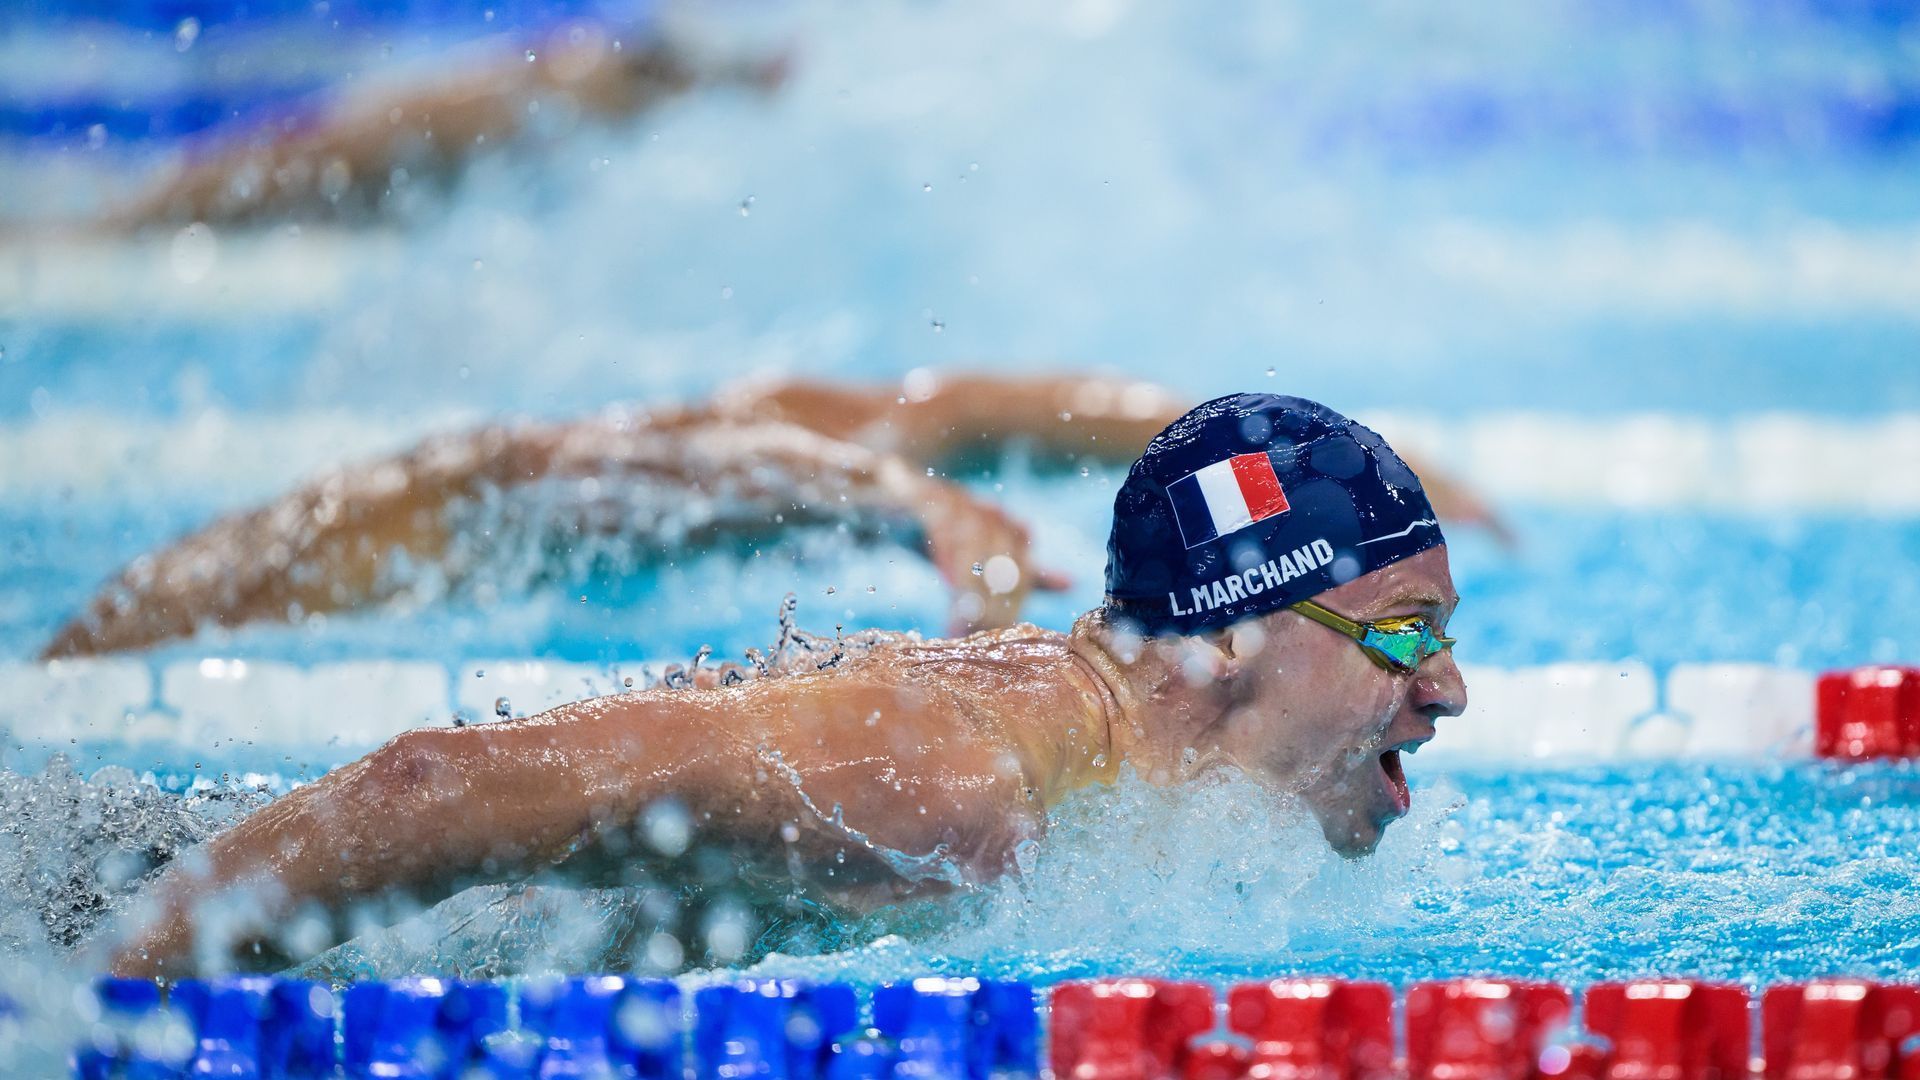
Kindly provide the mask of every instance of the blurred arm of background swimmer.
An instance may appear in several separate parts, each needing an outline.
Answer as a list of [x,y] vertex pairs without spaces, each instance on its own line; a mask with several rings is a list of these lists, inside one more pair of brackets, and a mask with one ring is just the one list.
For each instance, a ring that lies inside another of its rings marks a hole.
[[[401,594],[414,583],[395,571],[399,554],[455,583],[500,557],[487,543],[510,543],[504,527],[458,532],[448,513],[460,504],[482,504],[489,496],[543,485],[530,513],[534,530],[632,534],[639,543],[665,544],[664,527],[708,534],[753,532],[819,521],[897,520],[919,526],[929,559],[955,592],[955,631],[1011,624],[1030,590],[1052,579],[1029,566],[1027,532],[1000,510],[896,457],[785,424],[718,419],[689,413],[606,415],[565,425],[498,427],[431,439],[402,456],[331,473],[262,508],[224,518],[158,553],[138,558],[53,637],[43,659],[134,649],[193,634],[202,625],[226,627],[343,610]],[[1005,579],[972,571],[998,554],[1010,557],[1020,572],[1011,589],[993,592]]]
[[[954,642],[864,657],[834,670],[755,680],[721,689],[638,692],[578,702],[524,720],[407,732],[365,757],[282,797],[170,865],[142,897],[111,963],[118,974],[149,977],[293,962],[342,940],[355,923],[391,922],[468,886],[548,875],[573,884],[675,883],[687,872],[677,859],[716,849],[730,851],[738,877],[722,889],[770,883],[784,896],[800,884],[827,901],[860,911],[901,898],[985,882],[1011,869],[1019,845],[1044,831],[1044,803],[1065,752],[1042,740],[1029,747],[980,715],[984,698],[998,717],[1065,716],[1084,692],[1065,679],[989,677],[990,692],[965,668],[974,646]],[[662,837],[647,812],[664,809],[671,825]]]
[[429,82],[352,93],[292,123],[275,123],[250,133],[219,132],[204,157],[182,164],[100,221],[106,231],[134,230],[151,225],[366,216],[376,212],[397,168],[406,168],[411,183],[450,182],[474,155],[511,143],[537,124],[539,103],[576,108],[581,116],[611,123],[628,118],[699,83],[743,83],[771,90],[785,77],[782,58],[752,63],[698,59],[650,34],[622,40],[617,50],[610,29],[591,22],[573,22],[529,47],[499,44],[463,54],[469,61]]
[[[722,399],[721,407],[733,415],[784,421],[924,462],[949,462],[1001,451],[1008,442],[1021,441],[1045,459],[1073,464],[1081,461],[1130,465],[1153,437],[1192,406],[1163,387],[1136,380],[1078,373],[1028,376],[935,374],[923,370],[912,374],[899,386],[863,387],[799,380],[737,391]],[[1488,503],[1469,488],[1409,455],[1408,463],[1420,477],[1435,511],[1447,523],[1485,528],[1510,547],[1514,537]]]

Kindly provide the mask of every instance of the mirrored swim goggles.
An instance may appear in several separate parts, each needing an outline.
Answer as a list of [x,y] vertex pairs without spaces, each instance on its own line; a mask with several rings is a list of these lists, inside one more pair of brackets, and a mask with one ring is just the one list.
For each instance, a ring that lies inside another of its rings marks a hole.
[[1404,674],[1413,673],[1424,659],[1454,645],[1456,640],[1436,633],[1430,620],[1422,615],[1395,617],[1367,622],[1356,621],[1342,616],[1309,600],[1302,600],[1289,605],[1291,609],[1314,621],[1354,640],[1360,649],[1379,667]]

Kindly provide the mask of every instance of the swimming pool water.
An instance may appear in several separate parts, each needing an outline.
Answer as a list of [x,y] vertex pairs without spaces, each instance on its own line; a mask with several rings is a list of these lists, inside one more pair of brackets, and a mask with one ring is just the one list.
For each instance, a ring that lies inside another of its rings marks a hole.
[[[1408,762],[1416,806],[1371,859],[1351,863],[1332,855],[1283,799],[1227,776],[1178,792],[1129,781],[1064,803],[1030,871],[959,904],[912,904],[853,922],[807,907],[750,911],[724,896],[674,900],[643,885],[612,890],[474,889],[389,930],[370,933],[296,970],[330,978],[391,977],[414,972],[486,977],[546,970],[672,969],[683,959],[761,973],[877,983],[929,972],[1013,977],[1042,983],[1130,971],[1224,982],[1283,973],[1336,975],[1401,983],[1477,972],[1552,979],[1568,984],[1675,973],[1758,985],[1834,974],[1907,981],[1920,975],[1920,774],[1911,766],[1650,764],[1514,771],[1455,764],[1426,767],[1419,757]],[[148,835],[190,832],[175,820]]]
[[[27,240],[0,250],[0,439],[34,449],[0,469],[0,662],[28,658],[59,621],[126,560],[319,467],[480,416],[569,416],[620,402],[698,398],[737,380],[796,373],[880,381],[921,366],[1103,366],[1201,396],[1252,387],[1318,396],[1343,409],[1438,417],[1437,461],[1462,468],[1446,439],[1519,411],[1604,424],[1649,411],[1691,425],[1780,414],[1837,432],[1920,409],[1920,215],[1914,19],[1898,5],[1505,3],[1439,15],[1370,4],[1332,16],[1272,5],[1237,5],[1200,20],[1174,7],[1084,0],[1072,4],[741,5],[681,13],[715,41],[795,50],[794,80],[778,94],[695,93],[617,131],[579,130],[533,156],[483,159],[451,201],[386,228],[222,231],[191,266],[164,235],[133,242]],[[306,970],[340,976],[699,964],[871,982],[930,970],[1054,979],[1131,970],[1225,980],[1288,971],[1406,980],[1481,971],[1585,981],[1658,972],[1765,981],[1835,974],[1920,978],[1920,781],[1912,766],[1706,761],[1514,767],[1445,757],[1447,729],[1409,764],[1416,810],[1365,863],[1334,860],[1283,803],[1232,779],[1177,793],[1126,784],[1063,805],[1029,875],[951,908],[906,907],[865,921],[648,891],[480,890],[327,954]],[[1920,513],[1867,500],[1854,479],[1807,503],[1696,497],[1734,464],[1705,455],[1701,489],[1652,503],[1603,484],[1503,504],[1519,546],[1454,535],[1462,660],[1507,667],[1565,660],[1754,661],[1808,669],[1920,658]],[[766,644],[781,595],[796,593],[803,626],[941,627],[946,591],[904,542],[856,545],[829,531],[792,536],[763,549],[658,555],[639,537],[592,566],[525,551],[490,569],[499,591],[170,645],[153,664],[217,655],[277,660],[551,658],[610,664]],[[71,748],[76,761],[0,775],[0,989],[91,974],[82,942],[141,868],[330,763],[262,746]],[[1115,469],[1037,473],[1016,456],[969,482],[1033,524],[1040,556],[1075,579],[1030,614],[1056,628],[1097,599]],[[91,169],[112,181],[165,148],[109,143],[0,149],[0,215],[70,208],[49,179]],[[66,423],[107,436],[139,430],[119,459],[34,440]],[[15,54],[54,42],[29,23],[5,28]],[[203,444],[222,423],[283,439]],[[146,769],[174,788],[206,780],[191,800],[140,787]],[[254,772],[268,792],[234,791],[220,773]]]

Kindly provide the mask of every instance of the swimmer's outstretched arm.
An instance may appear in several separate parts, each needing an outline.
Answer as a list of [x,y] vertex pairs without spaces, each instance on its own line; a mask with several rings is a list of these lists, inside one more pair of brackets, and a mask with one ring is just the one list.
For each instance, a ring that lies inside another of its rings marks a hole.
[[735,391],[721,398],[717,408],[730,414],[780,420],[929,463],[998,452],[1016,440],[1051,460],[1130,463],[1156,434],[1189,407],[1170,392],[1149,382],[1099,375],[1060,375],[936,374],[919,371],[898,386],[864,386],[795,380],[765,388]]
[[299,121],[236,137],[104,216],[99,225],[113,232],[161,224],[245,222],[268,215],[302,218],[369,213],[391,186],[395,168],[405,169],[415,184],[454,174],[472,156],[510,143],[528,127],[542,101],[563,111],[610,121],[632,115],[699,82],[747,81],[768,88],[783,78],[782,64],[734,65],[695,62],[674,47],[641,33],[617,44],[608,26],[576,21],[543,40],[501,44],[462,53],[461,65],[428,82],[356,93]]
[[[930,463],[984,453],[992,455],[1016,440],[1055,461],[1130,464],[1155,435],[1186,412],[1191,405],[1155,383],[1098,375],[913,375],[901,386],[864,387],[796,380],[761,389],[741,390],[721,399],[721,409],[732,414],[781,420]],[[1428,498],[1445,523],[1485,527],[1505,544],[1513,538],[1491,506],[1470,488],[1410,456],[1407,462],[1421,478]]]
[[[168,867],[147,892],[110,964],[119,975],[180,977],[204,970],[292,963],[346,938],[355,926],[391,921],[411,905],[429,905],[466,886],[553,874],[558,880],[600,884],[671,879],[670,861],[688,847],[727,847],[743,863],[857,909],[905,895],[983,882],[1009,869],[1018,844],[1042,832],[1044,816],[1027,763],[955,718],[967,706],[913,686],[904,667],[877,664],[699,691],[649,691],[579,702],[521,721],[411,732],[267,806]],[[1029,681],[995,697],[1005,709],[1044,699]],[[668,809],[681,828],[663,844],[648,808]],[[1058,691],[1034,706],[1058,714],[1067,698]]]
[[[538,497],[516,512],[532,517],[534,537],[629,530],[648,542],[666,543],[666,533],[756,531],[812,521],[877,520],[918,526],[927,555],[955,592],[954,630],[1011,624],[1030,589],[1053,580],[1029,567],[1027,532],[996,507],[893,457],[786,424],[719,420],[694,414],[604,416],[563,426],[498,427],[431,439],[400,457],[334,472],[262,508],[223,519],[166,549],[137,560],[52,638],[42,658],[88,655],[142,647],[191,634],[202,625],[233,627],[255,621],[287,621],[389,598],[412,586],[424,566],[435,579],[456,581],[486,563],[506,521],[458,531],[449,513],[539,484]],[[972,571],[999,554],[1014,561],[1015,578]]]

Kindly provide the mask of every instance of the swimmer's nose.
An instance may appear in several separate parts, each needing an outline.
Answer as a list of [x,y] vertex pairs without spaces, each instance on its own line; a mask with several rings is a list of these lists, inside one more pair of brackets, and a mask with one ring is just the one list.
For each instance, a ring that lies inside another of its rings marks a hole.
[[1410,704],[1418,711],[1436,721],[1441,716],[1452,717],[1462,715],[1468,704],[1467,692],[1463,677],[1450,650],[1444,650],[1429,657],[1423,662],[1414,679]]

